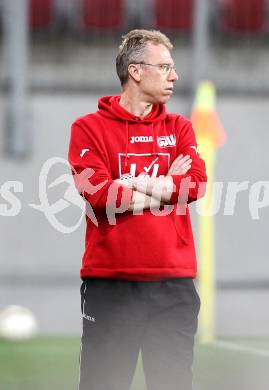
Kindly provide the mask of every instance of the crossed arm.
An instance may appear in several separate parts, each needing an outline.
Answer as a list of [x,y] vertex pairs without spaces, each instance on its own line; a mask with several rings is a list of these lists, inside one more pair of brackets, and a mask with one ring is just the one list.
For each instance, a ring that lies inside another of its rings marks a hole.
[[[189,155],[184,156],[181,154],[175,159],[170,167],[166,176],[155,177],[153,178],[147,175],[140,175],[132,179],[132,185],[133,193],[132,200],[129,207],[128,211],[140,211],[145,209],[154,208],[159,208],[161,205],[168,204],[174,189],[174,185],[172,175],[183,175],[187,173],[191,167],[192,160]],[[119,184],[126,185],[125,180],[118,179],[114,181]]]
[[[181,126],[180,149],[177,153],[181,153],[173,162],[166,175],[153,178],[142,174],[133,178],[131,188],[123,192],[126,181],[119,179],[113,180],[108,169],[109,162],[106,156],[105,150],[101,142],[94,132],[92,127],[84,123],[83,119],[79,119],[72,126],[68,158],[74,176],[75,184],[79,192],[97,213],[102,213],[111,206],[124,210],[125,212],[127,207],[129,211],[138,211],[151,208],[158,208],[162,205],[169,204],[175,204],[181,201],[181,195],[184,189],[183,183],[185,179],[190,180],[190,185],[188,188],[188,197],[186,201],[191,202],[199,197],[203,196],[203,191],[199,191],[202,183],[206,183],[206,175],[204,162],[196,151],[196,142],[193,130],[189,122],[187,122]],[[87,146],[88,153],[81,155],[81,152]]]

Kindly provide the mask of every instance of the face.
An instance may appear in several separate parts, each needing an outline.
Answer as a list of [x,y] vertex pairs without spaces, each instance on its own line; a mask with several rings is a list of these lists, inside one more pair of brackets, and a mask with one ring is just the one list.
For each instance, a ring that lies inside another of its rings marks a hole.
[[[138,69],[137,70],[139,76],[137,85],[144,100],[149,103],[153,104],[162,103],[166,103],[172,95],[173,93],[174,82],[179,79],[175,69],[167,67],[161,65],[169,65],[174,66],[174,62],[168,49],[162,44],[155,45],[151,43],[148,43],[144,58],[142,62],[146,64],[150,64],[152,65],[137,64]],[[151,66],[156,65],[158,66]]]

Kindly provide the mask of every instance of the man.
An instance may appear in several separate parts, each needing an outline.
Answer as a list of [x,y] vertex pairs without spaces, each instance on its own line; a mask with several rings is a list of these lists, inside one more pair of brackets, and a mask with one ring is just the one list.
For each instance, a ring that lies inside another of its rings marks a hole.
[[197,152],[195,136],[190,121],[179,115],[166,113],[165,104],[172,95],[174,84],[178,77],[171,54],[172,44],[166,36],[158,31],[134,30],[124,36],[116,60],[117,73],[122,85],[121,96],[104,97],[99,99],[99,110],[76,120],[72,127],[69,156],[77,188],[86,201],[86,220],[87,224],[85,250],[82,263],[81,307],[83,319],[83,329],[80,362],[80,390],[126,390],[130,388],[140,350],[148,390],[192,390],[192,375],[193,345],[200,303],[193,281],[196,273],[196,260],[188,204],[204,194],[206,178],[204,163]]

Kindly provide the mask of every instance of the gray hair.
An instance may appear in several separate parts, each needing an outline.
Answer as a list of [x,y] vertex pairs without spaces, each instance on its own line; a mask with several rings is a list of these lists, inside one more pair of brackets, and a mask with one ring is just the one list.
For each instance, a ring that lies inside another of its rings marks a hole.
[[173,48],[172,44],[167,36],[159,31],[155,30],[150,30],[136,29],[131,31],[124,36],[121,44],[119,48],[118,54],[116,58],[116,66],[117,74],[123,87],[128,81],[128,68],[130,64],[142,62],[146,51],[146,47],[148,42],[158,45],[159,44],[163,44],[170,52]]

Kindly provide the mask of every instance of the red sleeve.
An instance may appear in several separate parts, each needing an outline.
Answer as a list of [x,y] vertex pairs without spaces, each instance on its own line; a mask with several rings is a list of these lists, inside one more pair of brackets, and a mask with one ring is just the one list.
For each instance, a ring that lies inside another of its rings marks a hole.
[[69,148],[68,159],[71,166],[73,176],[76,188],[82,197],[91,205],[93,210],[98,214],[106,213],[111,206],[113,209],[121,207],[125,212],[128,208],[132,197],[132,190],[116,183],[112,179],[104,147],[99,139],[94,135],[92,130],[82,121],[78,120],[72,124]]
[[205,163],[204,162],[199,155],[197,151],[197,144],[193,128],[191,122],[188,120],[186,118],[182,127],[177,129],[177,156],[181,154],[186,155],[190,155],[192,160],[191,169],[184,175],[172,175],[174,186],[174,191],[171,196],[169,203],[173,204],[177,203],[182,192],[186,191],[186,186],[188,191],[187,200],[188,204],[189,203],[196,200],[204,195],[206,190],[206,184],[207,180]]

